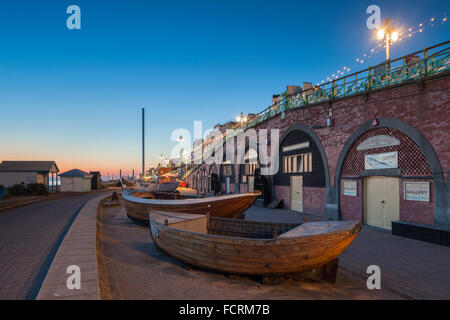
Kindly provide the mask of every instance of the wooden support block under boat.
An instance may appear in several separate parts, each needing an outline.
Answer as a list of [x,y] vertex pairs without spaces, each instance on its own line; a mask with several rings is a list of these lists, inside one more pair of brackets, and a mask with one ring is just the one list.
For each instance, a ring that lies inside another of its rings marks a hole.
[[129,189],[125,189],[122,193],[123,203],[130,218],[139,221],[148,222],[148,211],[153,210],[169,212],[178,212],[190,214],[209,214],[214,217],[236,218],[249,208],[261,194],[260,190],[250,193],[226,195],[207,198],[194,198],[178,200],[156,199],[144,199],[139,197],[140,193],[134,193]]
[[[337,258],[357,236],[361,229],[361,224],[356,221],[333,221],[311,222],[293,227],[288,231],[280,234],[274,239],[246,238],[211,234],[208,227],[215,218],[211,216],[209,223],[207,215],[191,217],[184,214],[151,211],[149,215],[151,234],[155,244],[170,255],[187,263],[198,267],[233,274],[262,275],[278,275],[302,272],[322,266]],[[244,226],[250,222],[243,220],[235,220],[239,224]],[[167,221],[167,225],[163,222]]]

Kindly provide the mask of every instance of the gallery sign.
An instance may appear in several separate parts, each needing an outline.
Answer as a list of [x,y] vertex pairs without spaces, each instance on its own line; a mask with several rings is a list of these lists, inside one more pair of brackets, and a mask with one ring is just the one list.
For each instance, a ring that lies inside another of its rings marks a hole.
[[429,202],[430,200],[430,187],[429,182],[404,182],[404,200]]
[[363,141],[362,143],[358,145],[357,150],[365,150],[384,147],[399,145],[400,145],[400,141],[397,139],[393,137],[386,135],[378,135],[369,138]]
[[379,169],[398,168],[398,151],[393,151],[395,152],[391,152],[376,154],[365,155],[365,169],[368,170],[375,169]]
[[357,196],[357,181],[351,180],[343,180],[343,195],[350,196]]

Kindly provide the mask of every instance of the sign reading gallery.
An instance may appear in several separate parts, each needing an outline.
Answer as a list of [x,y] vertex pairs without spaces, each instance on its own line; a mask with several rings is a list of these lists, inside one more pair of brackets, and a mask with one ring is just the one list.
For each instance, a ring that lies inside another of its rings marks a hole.
[[430,186],[429,182],[404,182],[404,198],[405,200],[414,201],[418,201],[429,202],[430,200]]

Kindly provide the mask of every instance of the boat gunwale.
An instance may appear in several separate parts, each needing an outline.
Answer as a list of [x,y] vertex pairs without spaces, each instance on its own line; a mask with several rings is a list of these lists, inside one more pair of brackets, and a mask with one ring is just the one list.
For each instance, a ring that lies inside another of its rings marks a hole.
[[[312,235],[301,235],[293,237],[279,238],[279,237],[270,239],[258,238],[248,238],[229,236],[219,235],[206,233],[202,233],[185,230],[178,229],[167,225],[167,226],[156,221],[151,217],[151,211],[149,214],[149,227],[151,228],[152,223],[159,227],[157,228],[170,229],[186,234],[190,234],[196,236],[200,236],[205,238],[216,239],[218,240],[223,239],[230,239],[228,240],[243,242],[243,241],[252,242],[256,246],[255,242],[263,242],[261,245],[265,244],[263,243],[276,242],[280,246],[282,241],[287,243],[291,242],[295,242],[302,239],[318,237],[326,235],[345,234],[352,235],[361,231],[362,227],[361,223],[356,220],[346,220],[346,222],[354,222],[351,228],[347,229],[321,233]],[[298,226],[306,224],[302,223]],[[151,232],[152,238],[154,234]]]
[[122,193],[122,199],[134,203],[152,205],[168,205],[166,206],[175,205],[192,205],[218,201],[232,199],[236,198],[255,197],[259,197],[262,193],[259,191],[255,191],[250,193],[240,194],[234,194],[221,196],[217,197],[201,198],[177,199],[145,199],[134,196],[132,192],[128,189],[124,189]]

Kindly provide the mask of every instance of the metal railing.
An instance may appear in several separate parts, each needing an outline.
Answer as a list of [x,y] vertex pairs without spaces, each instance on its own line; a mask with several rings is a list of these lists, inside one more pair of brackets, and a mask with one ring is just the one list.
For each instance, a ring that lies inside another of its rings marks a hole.
[[[270,106],[257,114],[244,123],[239,123],[229,131],[228,136],[225,132],[216,142],[213,146],[204,143],[196,148],[202,148],[202,161],[210,158],[213,153],[217,149],[216,144],[224,145],[228,139],[232,138],[240,132],[247,130],[289,110],[303,108],[312,105],[359,94],[364,93],[402,83],[411,80],[416,80],[450,70],[450,49],[449,45],[450,41],[447,41],[424,49],[393,60],[388,60],[374,67],[370,67],[363,70],[302,91],[294,95],[283,94],[280,103]],[[200,165],[199,163],[184,174],[183,180]]]

